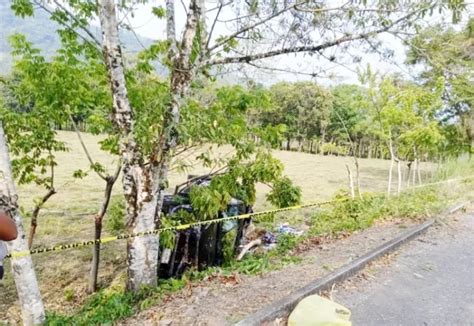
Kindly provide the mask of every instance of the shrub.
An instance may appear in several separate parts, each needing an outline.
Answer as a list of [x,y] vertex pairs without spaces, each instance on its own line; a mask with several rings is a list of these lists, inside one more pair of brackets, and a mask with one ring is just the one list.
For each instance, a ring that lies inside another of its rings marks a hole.
[[349,232],[370,227],[377,219],[398,217],[401,218],[412,218],[432,212],[437,212],[444,204],[435,188],[429,187],[413,191],[403,193],[398,197],[391,197],[387,198],[385,195],[365,193],[360,198],[350,199],[347,193],[342,192],[335,196],[336,202],[331,205],[327,210],[321,211],[312,217],[310,233],[313,235],[328,234],[332,234],[344,231]]

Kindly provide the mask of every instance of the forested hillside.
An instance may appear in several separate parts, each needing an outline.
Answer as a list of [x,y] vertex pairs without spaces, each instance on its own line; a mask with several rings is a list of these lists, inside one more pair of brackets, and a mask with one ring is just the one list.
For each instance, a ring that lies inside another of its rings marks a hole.
[[[0,74],[5,74],[10,71],[13,60],[11,54],[11,48],[9,42],[9,36],[15,33],[20,33],[25,35],[30,42],[43,51],[44,55],[48,57],[52,56],[56,50],[60,48],[60,40],[56,31],[59,25],[49,18],[49,14],[41,10],[35,10],[34,16],[22,18],[14,15],[10,7],[10,1],[4,0],[0,2]],[[125,53],[129,55],[134,54],[143,49],[141,45],[149,46],[153,40],[134,35],[132,32],[122,30],[120,36],[125,49]],[[100,33],[99,28],[90,27],[99,37]]]

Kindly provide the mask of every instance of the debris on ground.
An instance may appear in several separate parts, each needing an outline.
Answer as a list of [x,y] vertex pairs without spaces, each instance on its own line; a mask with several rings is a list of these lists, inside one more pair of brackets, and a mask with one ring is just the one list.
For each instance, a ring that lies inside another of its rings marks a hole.
[[270,232],[267,232],[263,235],[262,240],[264,247],[265,250],[269,250],[275,248],[277,244],[277,238],[274,234]]
[[266,251],[273,249],[277,246],[278,242],[278,237],[281,235],[289,235],[300,236],[304,234],[304,231],[299,231],[285,223],[280,225],[277,230],[277,234],[261,229],[249,228],[251,230],[246,237],[247,243],[241,246],[239,255],[237,257],[238,262],[249,252],[254,251],[258,248],[261,247]]
[[288,223],[284,223],[286,224],[281,224],[278,229],[278,233],[281,234],[289,234],[291,235],[300,236],[304,234],[304,231],[298,231],[295,229],[289,226]]
[[343,306],[333,301],[317,295],[311,295],[300,301],[288,318],[288,326],[321,326],[325,325],[342,326],[348,326],[352,325],[350,320],[351,314],[350,310]]
[[260,239],[256,239],[251,241],[250,242],[243,246],[239,254],[236,259],[238,261],[240,261],[244,256],[247,252],[255,247],[259,246],[262,244],[262,240]]

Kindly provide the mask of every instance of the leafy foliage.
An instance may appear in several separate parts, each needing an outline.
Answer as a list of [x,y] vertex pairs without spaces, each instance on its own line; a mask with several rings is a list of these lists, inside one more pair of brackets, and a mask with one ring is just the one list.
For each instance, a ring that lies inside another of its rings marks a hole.
[[456,31],[452,28],[445,29],[440,25],[425,29],[410,40],[408,58],[408,64],[422,64],[424,68],[419,78],[429,87],[434,87],[442,77],[445,86],[442,98],[444,103],[443,107],[437,112],[437,116],[446,126],[446,134],[450,141],[447,149],[455,155],[467,151],[472,153],[474,141],[474,109],[474,94],[472,84],[474,76],[474,58],[472,54],[474,47],[474,19],[470,18],[462,31]]
[[330,113],[332,109],[332,98],[330,92],[324,88],[314,83],[309,82],[283,83],[274,84],[270,89],[271,94],[274,105],[274,110],[262,113],[262,120],[264,125],[272,124],[273,125],[284,124],[287,129],[285,134],[288,139],[295,138],[300,141],[316,137],[324,138],[330,118]]
[[343,192],[335,196],[336,201],[329,210],[325,210],[320,212],[314,216],[310,232],[312,235],[331,234],[337,234],[340,232],[351,232],[369,227],[377,220],[385,218],[413,218],[425,215],[427,212],[432,213],[437,213],[444,204],[440,197],[437,188],[430,187],[410,192],[406,192],[397,197],[388,197],[378,194],[365,193],[360,198],[348,199],[348,194]]
[[301,197],[301,188],[293,186],[292,182],[288,177],[284,177],[274,183],[272,190],[267,194],[267,199],[273,204],[278,207],[286,207],[295,205],[300,203]]
[[110,204],[107,215],[108,215],[105,223],[108,230],[113,233],[118,234],[125,232],[125,205],[124,201],[122,197],[113,197]]

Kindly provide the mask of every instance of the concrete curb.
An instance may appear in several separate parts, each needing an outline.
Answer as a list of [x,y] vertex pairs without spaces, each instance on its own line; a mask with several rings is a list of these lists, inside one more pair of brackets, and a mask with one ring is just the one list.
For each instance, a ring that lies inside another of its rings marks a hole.
[[[397,237],[385,243],[361,257],[329,274],[322,278],[312,282],[304,287],[250,315],[236,324],[236,326],[258,326],[263,324],[285,316],[291,312],[298,303],[304,298],[308,296],[331,288],[333,284],[344,281],[364,268],[367,264],[376,259],[393,251],[405,243],[411,240],[424,232],[436,222],[433,218],[423,223],[412,228],[408,231]],[[463,208],[468,203],[463,203],[452,207],[444,212],[441,216],[448,215],[453,213]]]

